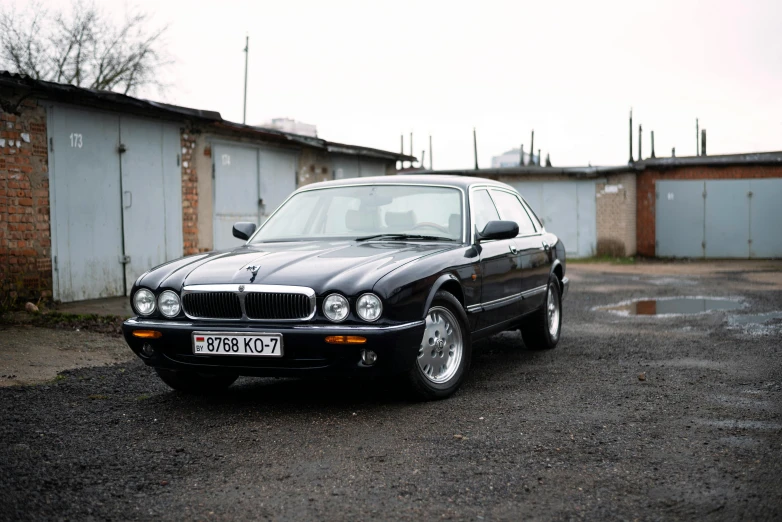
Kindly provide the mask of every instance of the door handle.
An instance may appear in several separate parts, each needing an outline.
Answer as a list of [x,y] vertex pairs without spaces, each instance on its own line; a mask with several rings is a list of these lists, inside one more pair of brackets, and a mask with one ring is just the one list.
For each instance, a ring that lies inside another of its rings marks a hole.
[[547,242],[543,241],[542,244],[544,250],[549,251],[551,247]]
[[124,207],[129,209],[132,205],[132,193],[129,191],[124,191],[123,195],[127,198],[126,199],[127,203],[125,203]]
[[509,249],[512,254],[517,254],[518,252],[518,250],[516,246],[514,245],[509,245]]

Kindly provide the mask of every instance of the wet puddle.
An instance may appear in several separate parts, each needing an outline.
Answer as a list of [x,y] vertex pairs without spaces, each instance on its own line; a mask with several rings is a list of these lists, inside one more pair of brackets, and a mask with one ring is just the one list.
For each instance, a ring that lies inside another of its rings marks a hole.
[[736,325],[762,324],[779,319],[782,319],[782,312],[770,312],[772,313],[743,315],[738,315],[731,317],[730,322]]
[[690,297],[674,298],[641,299],[598,308],[601,310],[613,312],[621,315],[640,316],[681,315],[699,314],[717,310],[734,310],[742,308],[743,304],[737,300],[716,298]]

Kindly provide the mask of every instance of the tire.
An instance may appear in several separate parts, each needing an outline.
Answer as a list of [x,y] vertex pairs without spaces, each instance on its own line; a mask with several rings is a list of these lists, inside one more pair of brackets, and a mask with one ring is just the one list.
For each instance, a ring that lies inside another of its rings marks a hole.
[[558,278],[552,274],[549,279],[546,292],[546,297],[541,307],[523,320],[521,327],[522,338],[527,348],[534,350],[545,350],[555,348],[561,335],[562,311],[561,289]]
[[466,314],[458,300],[450,292],[438,291],[435,295],[425,318],[426,326],[417,359],[406,376],[407,387],[415,399],[427,401],[447,398],[457,391],[464,379],[471,363],[471,346],[470,333],[467,327],[468,322]]
[[170,387],[175,390],[191,394],[197,394],[202,395],[225,390],[233,384],[237,379],[239,375],[227,374],[207,374],[195,372],[163,369],[155,368],[155,370],[162,381]]

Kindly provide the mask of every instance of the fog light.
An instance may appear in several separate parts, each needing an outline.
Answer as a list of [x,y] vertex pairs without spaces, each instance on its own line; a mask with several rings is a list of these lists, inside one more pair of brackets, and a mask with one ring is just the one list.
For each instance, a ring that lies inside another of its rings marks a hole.
[[377,355],[374,351],[370,350],[361,350],[361,357],[362,363],[368,366],[372,366],[377,361]]
[[152,346],[148,343],[145,343],[142,347],[141,351],[144,356],[148,357],[152,357],[154,354],[154,350]]

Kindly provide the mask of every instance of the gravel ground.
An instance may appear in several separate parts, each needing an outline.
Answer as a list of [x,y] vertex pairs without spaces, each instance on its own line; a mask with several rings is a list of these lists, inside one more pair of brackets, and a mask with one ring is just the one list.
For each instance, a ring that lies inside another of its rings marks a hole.
[[[141,362],[63,372],[57,383],[0,389],[0,518],[5,519],[352,519],[640,519],[781,519],[782,505],[782,319],[766,316],[766,324],[736,322],[735,317],[782,311],[782,290],[773,281],[780,281],[780,264],[765,264],[754,270],[682,270],[657,274],[654,269],[573,265],[562,340],[554,351],[525,351],[518,333],[506,333],[477,344],[471,374],[463,389],[449,400],[420,404],[406,402],[381,384],[357,381],[241,380],[226,393],[215,397],[188,397],[169,391]],[[742,297],[746,307],[736,312],[660,318],[622,317],[592,308],[634,298],[679,295]]]

